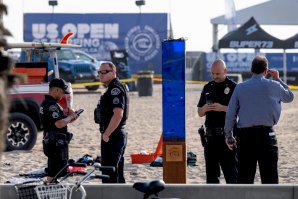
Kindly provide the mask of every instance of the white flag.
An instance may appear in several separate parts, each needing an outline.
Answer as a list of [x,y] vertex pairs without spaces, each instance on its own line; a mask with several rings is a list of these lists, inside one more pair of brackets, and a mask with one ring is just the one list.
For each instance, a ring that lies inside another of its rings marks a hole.
[[171,14],[169,14],[169,25],[170,27],[169,28],[168,39],[174,39],[173,29],[172,24],[171,18]]
[[236,23],[236,11],[235,7],[234,2],[233,0],[225,0],[225,5],[226,11],[225,18],[227,21],[228,32],[229,32],[236,29],[237,28]]

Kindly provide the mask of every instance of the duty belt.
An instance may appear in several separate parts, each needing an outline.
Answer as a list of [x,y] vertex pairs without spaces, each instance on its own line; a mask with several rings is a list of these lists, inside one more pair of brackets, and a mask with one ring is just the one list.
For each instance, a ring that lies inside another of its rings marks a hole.
[[257,125],[259,126],[254,126],[250,127],[238,128],[241,130],[256,129],[273,129],[273,127],[271,126]]
[[[104,133],[106,129],[106,127],[102,125],[100,127],[100,133]],[[125,127],[125,125],[122,125],[118,127],[113,131],[118,131],[118,130],[126,128]]]
[[69,132],[50,131],[46,132],[44,132],[44,137],[48,137],[49,138],[58,140],[59,139],[66,140],[64,141],[70,142],[71,138],[72,140],[73,134]]
[[206,136],[213,136],[224,135],[224,128],[220,127],[213,128],[207,127],[206,128]]

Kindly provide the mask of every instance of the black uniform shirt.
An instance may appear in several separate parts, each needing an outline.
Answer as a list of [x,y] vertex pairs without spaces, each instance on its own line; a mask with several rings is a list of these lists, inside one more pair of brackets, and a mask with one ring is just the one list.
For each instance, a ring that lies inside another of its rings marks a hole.
[[43,126],[44,130],[44,132],[54,131],[58,131],[62,133],[66,133],[67,131],[67,126],[59,129],[55,126],[55,122],[61,119],[67,118],[66,117],[64,114],[63,109],[52,96],[48,95],[45,95],[45,98],[41,105],[40,109],[40,113]]
[[100,109],[101,121],[100,125],[102,129],[103,126],[105,130],[106,129],[113,115],[113,109],[117,107],[118,107],[124,110],[123,118],[122,119],[118,127],[123,126],[124,126],[128,117],[129,107],[129,99],[127,93],[128,91],[126,86],[120,82],[118,78],[115,78],[110,82],[106,91],[101,97],[100,100],[100,106],[99,104]]
[[[205,85],[202,91],[200,99],[198,103],[197,107],[201,107],[205,105],[207,100],[212,102],[213,103],[219,103],[223,105],[228,106],[229,101],[236,86],[236,83],[228,78],[226,78],[224,82],[218,83],[214,81],[210,81],[209,83]],[[210,128],[223,127],[224,127],[225,121],[225,116],[226,112],[208,111],[206,114],[205,126]]]

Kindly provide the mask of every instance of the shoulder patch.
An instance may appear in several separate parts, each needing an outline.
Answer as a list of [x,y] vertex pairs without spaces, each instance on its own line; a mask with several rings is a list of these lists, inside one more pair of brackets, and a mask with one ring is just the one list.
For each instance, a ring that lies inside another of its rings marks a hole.
[[57,112],[53,112],[52,114],[52,118],[56,119],[57,117],[58,119],[59,115]]
[[40,112],[39,110],[40,114],[44,114],[43,111],[43,107],[40,107]]
[[119,88],[113,88],[111,91],[111,95],[117,95],[121,92]]
[[115,97],[113,100],[113,104],[119,104],[120,101],[118,97]]
[[58,109],[55,105],[51,105],[49,108],[49,111],[55,112],[59,110]]

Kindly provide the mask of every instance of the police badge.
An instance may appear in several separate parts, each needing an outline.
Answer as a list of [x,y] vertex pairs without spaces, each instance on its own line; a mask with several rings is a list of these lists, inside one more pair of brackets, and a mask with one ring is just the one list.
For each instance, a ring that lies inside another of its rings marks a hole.
[[229,86],[228,88],[227,86],[224,90],[224,94],[227,94],[225,95],[229,94],[230,90]]

